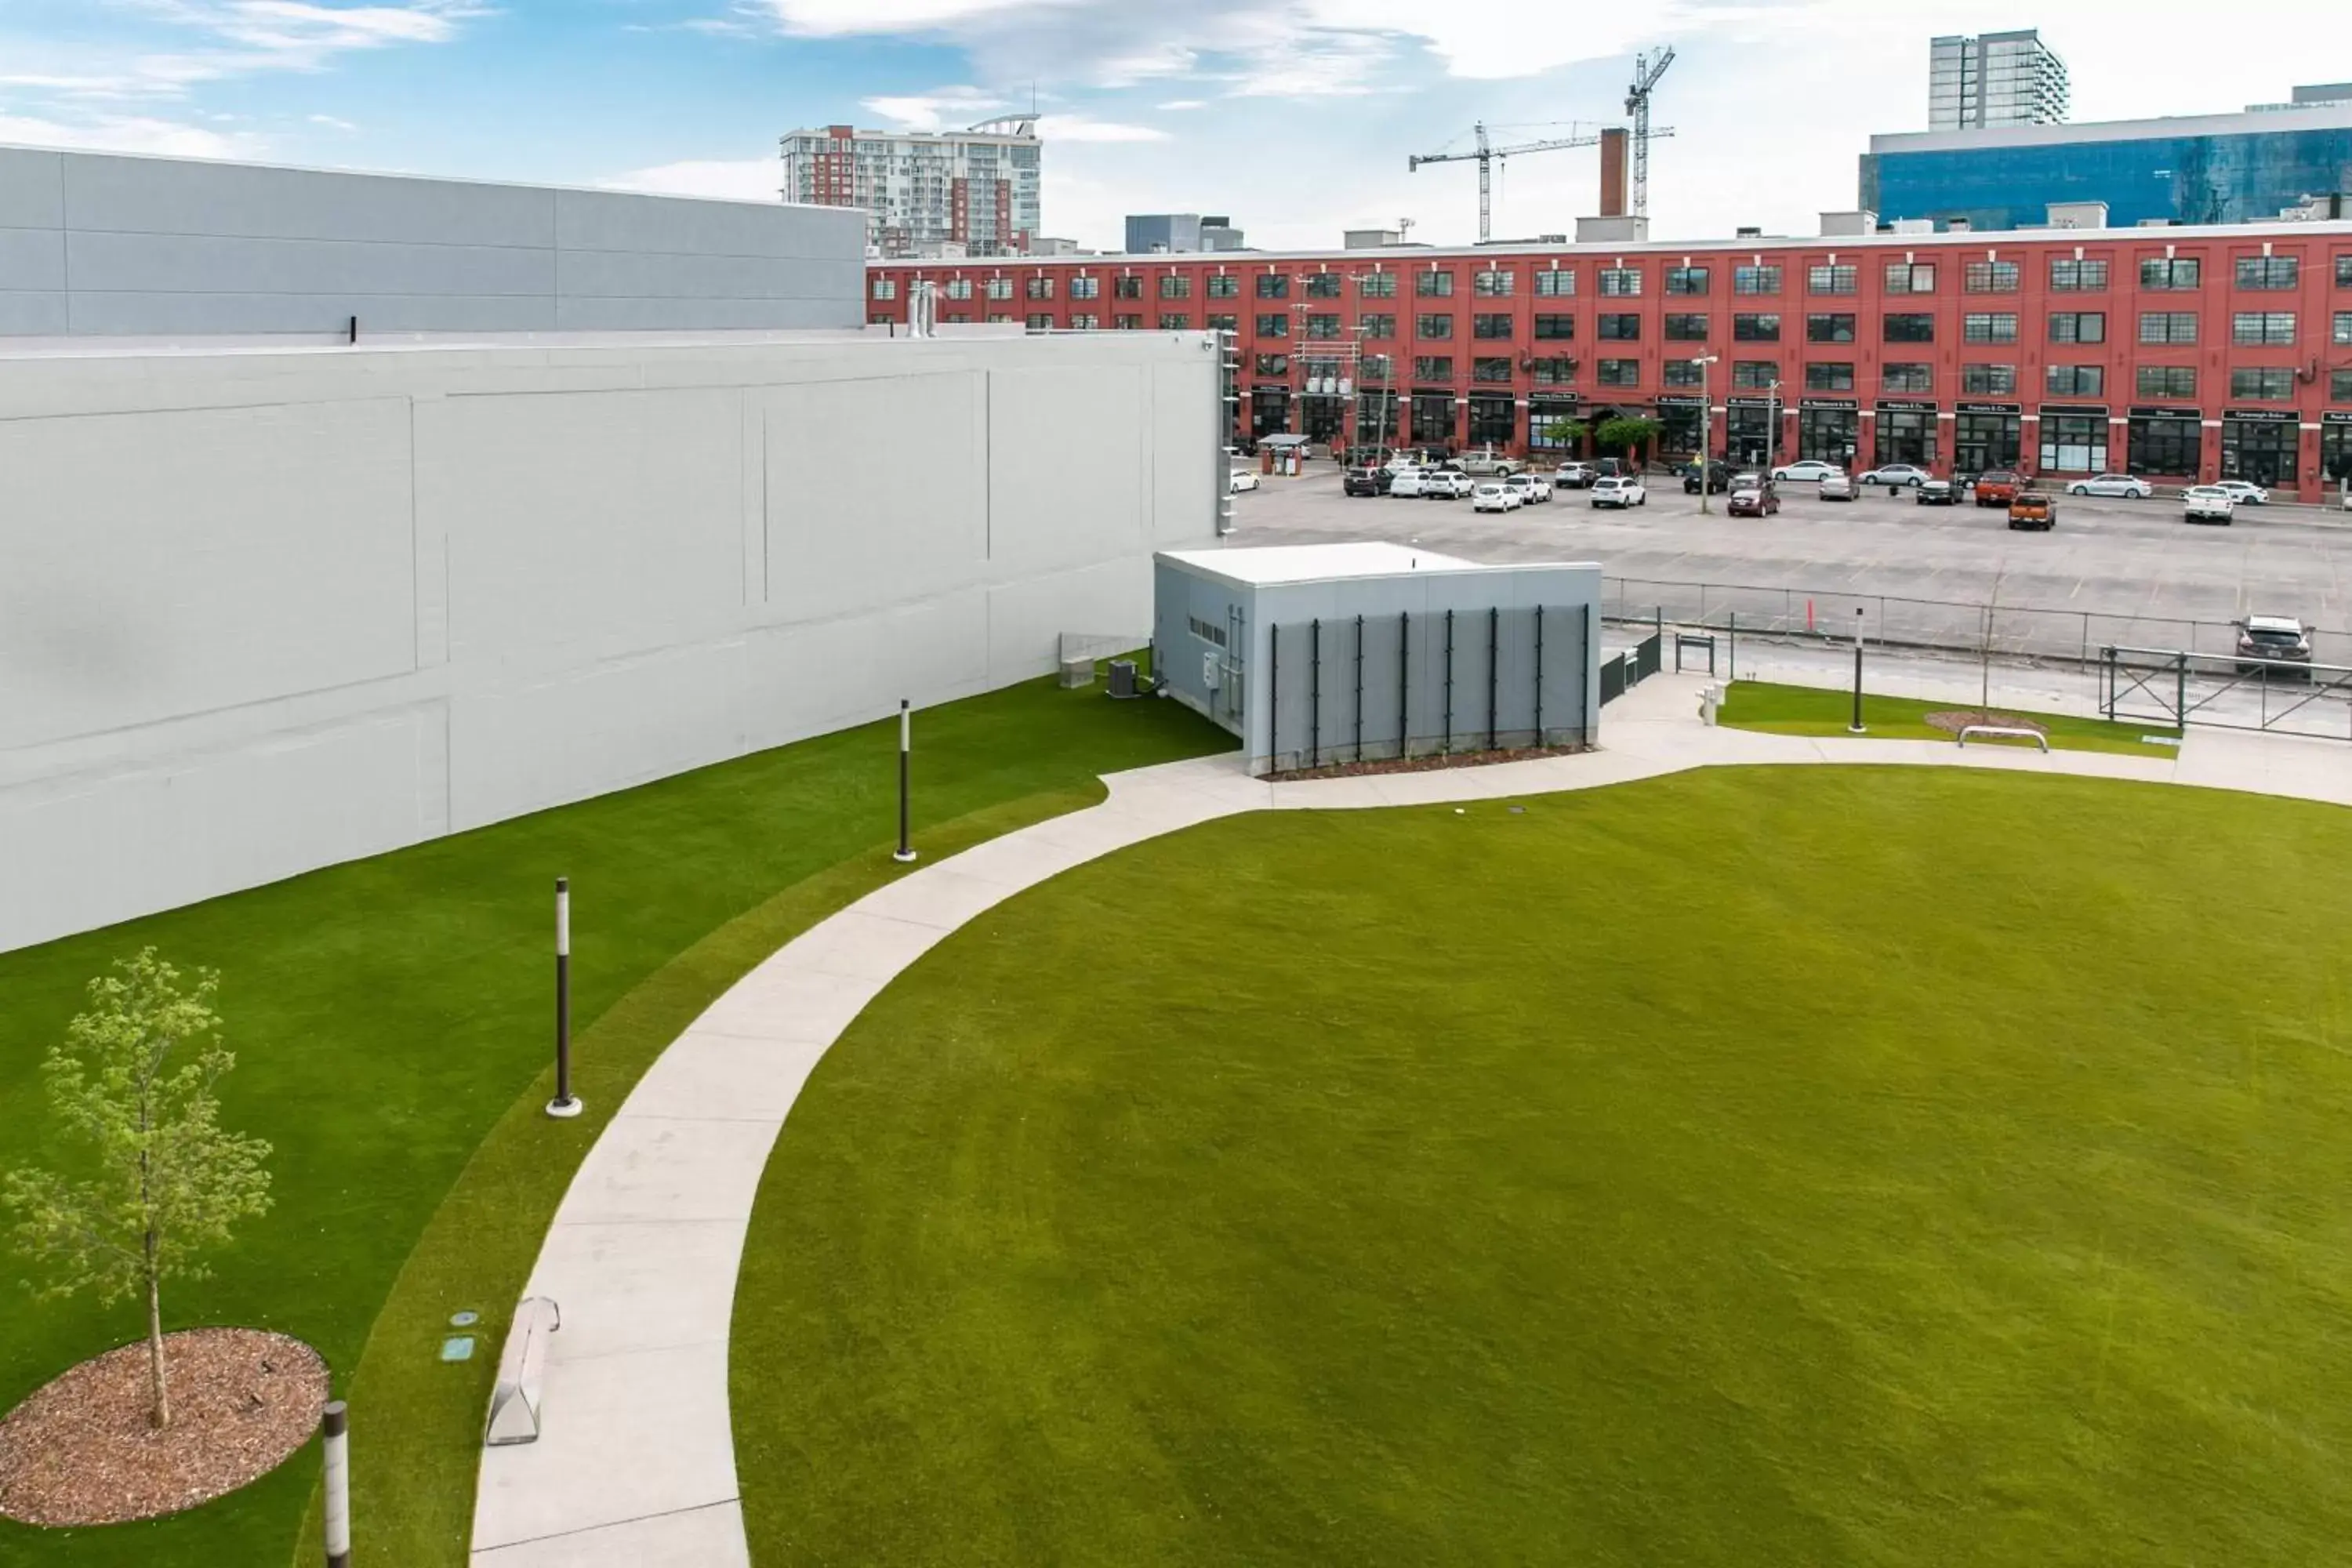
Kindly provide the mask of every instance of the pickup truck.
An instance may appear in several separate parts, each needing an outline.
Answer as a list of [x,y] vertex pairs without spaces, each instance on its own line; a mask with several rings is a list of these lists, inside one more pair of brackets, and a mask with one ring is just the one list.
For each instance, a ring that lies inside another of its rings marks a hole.
[[2056,510],[2049,494],[2020,489],[2011,501],[2008,510],[2008,527],[2012,530],[2024,529],[2048,531],[2053,527]]
[[1473,476],[1498,479],[1507,478],[1524,469],[1525,465],[1505,457],[1496,455],[1490,448],[1483,452],[1465,455],[1459,461],[1463,471]]
[[2012,471],[1995,469],[1979,474],[1975,479],[1973,489],[1975,503],[1978,507],[2000,506],[2006,507],[2015,499],[2022,482],[2021,476]]

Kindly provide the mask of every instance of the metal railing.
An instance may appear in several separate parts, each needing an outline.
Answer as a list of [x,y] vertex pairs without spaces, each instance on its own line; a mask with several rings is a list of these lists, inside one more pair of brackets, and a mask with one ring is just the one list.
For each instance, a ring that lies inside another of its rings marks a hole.
[[[2096,665],[2107,647],[2166,649],[2225,659],[2234,655],[2239,629],[2234,622],[1916,598],[1825,587],[1780,587],[1612,577],[1604,580],[1603,612],[1605,621],[1664,623],[1762,637],[1850,640],[1855,632],[1853,610],[1863,608],[1865,635],[1872,643],[1979,655],[1987,651],[2002,659]],[[2352,666],[2352,633],[2317,628],[2311,633],[2315,658]]]
[[2098,650],[2099,699],[2102,714],[2111,721],[2156,723],[2177,728],[2193,724],[2352,741],[2352,666],[2211,655],[2179,649],[2108,646]]

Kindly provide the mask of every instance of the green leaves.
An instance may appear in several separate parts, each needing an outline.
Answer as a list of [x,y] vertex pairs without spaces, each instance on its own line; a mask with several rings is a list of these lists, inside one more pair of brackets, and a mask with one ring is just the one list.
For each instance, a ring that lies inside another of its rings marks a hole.
[[227,1242],[236,1222],[264,1214],[269,1206],[268,1143],[222,1128],[215,1086],[236,1061],[220,1042],[215,972],[198,971],[191,985],[150,947],[89,983],[89,1007],[69,1023],[66,1041],[49,1051],[42,1070],[51,1112],[69,1141],[89,1151],[72,1171],[18,1169],[0,1185],[0,1199],[14,1215],[13,1238],[19,1250],[47,1266],[43,1295],[66,1295],[90,1289],[106,1303],[144,1293],[163,1278],[202,1276],[201,1255]]

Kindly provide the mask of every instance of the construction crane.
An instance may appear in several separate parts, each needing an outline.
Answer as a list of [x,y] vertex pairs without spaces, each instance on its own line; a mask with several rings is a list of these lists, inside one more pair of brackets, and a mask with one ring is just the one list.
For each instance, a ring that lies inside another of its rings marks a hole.
[[1672,128],[1651,128],[1651,100],[1654,88],[1675,58],[1675,50],[1669,45],[1654,55],[1643,53],[1636,56],[1634,77],[1624,101],[1625,112],[1632,117],[1633,163],[1631,213],[1635,217],[1646,217],[1649,142],[1654,137],[1672,136]]
[[1428,154],[1408,156],[1409,173],[1424,164],[1474,159],[1477,162],[1479,203],[1478,240],[1483,245],[1491,239],[1491,162],[1507,156],[1599,144],[1601,134],[1597,128],[1588,131],[1577,122],[1558,122],[1570,125],[1578,133],[1567,137],[1543,140],[1508,146],[1494,146],[1489,142],[1488,127],[1482,121],[1473,125],[1474,151],[1441,151]]

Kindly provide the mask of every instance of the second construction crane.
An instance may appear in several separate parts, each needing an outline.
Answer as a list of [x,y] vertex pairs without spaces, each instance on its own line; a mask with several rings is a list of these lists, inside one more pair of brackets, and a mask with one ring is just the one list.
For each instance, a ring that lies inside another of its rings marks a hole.
[[1603,131],[1570,122],[1571,135],[1506,146],[1492,145],[1486,122],[1478,121],[1473,127],[1474,149],[1460,151],[1444,151],[1408,157],[1409,173],[1427,163],[1475,159],[1478,166],[1478,240],[1482,245],[1491,239],[1491,164],[1494,160],[1534,153],[1596,145],[1602,141]]
[[1649,142],[1654,137],[1672,136],[1672,128],[1651,128],[1651,97],[1656,83],[1675,58],[1675,50],[1668,45],[1654,56],[1646,53],[1636,56],[1634,76],[1624,102],[1625,111],[1633,120],[1632,216],[1646,218]]

